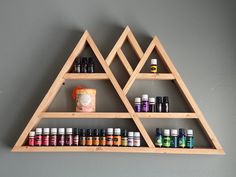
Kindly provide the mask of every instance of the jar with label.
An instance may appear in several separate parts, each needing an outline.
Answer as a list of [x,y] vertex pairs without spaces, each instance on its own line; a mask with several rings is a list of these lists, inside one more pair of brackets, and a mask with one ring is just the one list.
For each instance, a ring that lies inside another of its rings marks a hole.
[[30,146],[34,146],[35,144],[35,131],[30,131],[28,139],[28,145]]
[[93,145],[92,142],[93,144],[92,139],[93,139],[92,134],[92,130],[91,129],[87,129],[86,138],[86,146],[92,146]]
[[42,128],[36,128],[36,132],[35,141],[35,146],[42,146]]
[[50,146],[57,146],[57,128],[51,128],[50,141]]
[[156,112],[162,112],[162,97],[161,96],[157,96],[156,99]]
[[163,147],[169,148],[170,146],[170,140],[171,142],[170,135],[170,129],[164,129],[163,136],[164,134],[163,139]]
[[80,73],[81,71],[81,66],[80,59],[78,58],[76,58],[74,65],[74,72],[76,73]]
[[59,128],[58,131],[58,144],[57,142],[58,146],[64,146],[65,144],[65,128]]
[[74,128],[73,131],[73,146],[79,146],[79,128]]
[[140,97],[136,97],[135,100],[135,112],[141,112],[141,98]]
[[185,130],[182,128],[179,129],[178,143],[178,147],[183,148],[185,148],[186,144]]
[[136,147],[140,147],[141,142],[140,137],[140,132],[134,132],[134,146]]
[[148,112],[149,111],[149,107],[148,96],[147,94],[143,94],[142,97],[142,112]]
[[121,145],[125,147],[128,146],[128,139],[127,130],[123,130],[122,132],[122,136]]
[[79,140],[80,138],[79,143],[81,146],[85,146],[86,144],[86,133],[85,129],[81,129],[80,134]]
[[71,128],[66,128],[66,138],[65,145],[68,146],[72,146],[73,142],[73,134],[72,136],[73,132],[73,129]]
[[114,136],[113,145],[116,146],[121,146],[121,129],[119,128],[115,128],[114,131]]
[[157,147],[162,147],[163,143],[162,129],[161,128],[157,128],[156,131],[155,145]]
[[93,140],[93,145],[95,146],[99,146],[99,129],[94,129]]
[[178,146],[178,130],[176,129],[171,129],[171,147],[173,148],[177,148]]
[[158,71],[157,63],[157,59],[151,59],[151,61],[150,72],[155,73],[159,72]]
[[108,146],[112,146],[113,144],[113,128],[109,128],[107,129],[106,142],[107,147]]
[[155,98],[149,98],[149,112],[155,112]]
[[102,146],[106,146],[106,130],[105,129],[101,129],[100,132],[99,145]]
[[194,143],[193,130],[191,129],[187,129],[186,143],[186,147],[189,148],[193,148],[194,147]]
[[134,145],[134,132],[128,132],[128,145],[129,147],[133,147]]
[[44,146],[49,146],[49,139],[50,129],[48,128],[43,128],[43,132],[42,141],[43,139],[42,144]]

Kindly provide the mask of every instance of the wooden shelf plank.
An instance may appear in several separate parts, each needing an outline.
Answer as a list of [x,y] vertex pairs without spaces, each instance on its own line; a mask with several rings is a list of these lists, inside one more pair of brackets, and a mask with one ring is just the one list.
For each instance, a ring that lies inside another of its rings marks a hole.
[[92,147],[86,146],[73,146],[67,147],[69,146],[58,147],[60,146],[52,147],[38,147],[23,146],[19,147],[14,147],[11,152],[112,152],[133,153],[150,153],[171,154],[219,154],[223,155],[224,151],[222,149],[216,150],[218,149],[202,148],[195,148],[191,149],[183,148],[184,149],[178,148],[159,148],[139,147],[105,147],[97,146],[99,147],[91,146]]
[[67,73],[64,75],[64,79],[73,80],[78,80],[76,79],[81,80],[101,80],[108,79],[108,77],[106,73]]
[[40,114],[41,119],[42,118],[131,118],[130,114],[125,112],[94,112],[90,113],[72,112],[44,112]]
[[143,113],[135,113],[139,116],[137,117],[144,118],[151,118],[166,119],[170,119],[168,118],[173,119],[197,119],[197,115],[194,113],[179,113],[175,112],[171,113],[173,112],[169,113],[171,112],[167,113],[145,113],[141,112]]
[[156,74],[152,73],[139,73],[136,78],[136,79],[140,79],[147,80],[147,79],[152,80],[174,80],[175,78],[173,74],[167,73],[160,73]]

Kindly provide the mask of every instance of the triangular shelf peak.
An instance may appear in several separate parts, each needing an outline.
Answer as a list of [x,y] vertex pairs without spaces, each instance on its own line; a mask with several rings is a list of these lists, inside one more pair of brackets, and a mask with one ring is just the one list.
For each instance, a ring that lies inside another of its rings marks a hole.
[[[173,64],[163,47],[158,38],[155,35],[144,53],[129,27],[127,26],[105,60],[96,45],[88,31],[85,31],[75,48],[67,60],[65,64],[42,101],[35,112],[13,148],[12,152],[96,152],[124,152],[147,153],[159,153],[182,154],[224,154],[224,151],[218,140],[206,120]],[[42,118],[51,118],[55,119],[66,118],[105,118],[118,119],[125,118],[132,119],[137,128],[140,132],[147,146],[147,147],[83,147],[29,147],[24,144],[30,131],[37,126],[39,122]],[[91,113],[71,112],[46,112],[49,106],[62,86],[66,79],[73,80],[109,80],[112,84],[120,99],[127,110],[127,112],[95,112]],[[126,95],[136,79],[149,80],[172,80],[181,92],[189,106],[192,108],[192,112],[183,112],[177,113],[173,112],[167,113],[136,113],[133,108]],[[212,145],[212,148],[174,149],[176,148],[156,148],[152,140],[143,125],[141,118],[143,119],[147,118],[174,119],[193,119],[197,120]],[[77,73],[69,73],[75,59],[81,54],[87,43],[90,46],[97,59],[101,65],[105,73]],[[169,72],[167,73],[140,73],[141,70],[153,51],[155,50]],[[129,74],[128,80],[122,89],[110,68],[112,62],[117,55],[120,58],[121,62]],[[134,50],[139,60],[136,67],[132,68],[125,55],[121,49],[127,38],[128,41]]]

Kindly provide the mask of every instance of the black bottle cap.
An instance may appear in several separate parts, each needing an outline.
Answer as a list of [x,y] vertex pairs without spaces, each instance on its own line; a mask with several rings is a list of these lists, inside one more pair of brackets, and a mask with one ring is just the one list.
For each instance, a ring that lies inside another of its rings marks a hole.
[[85,129],[81,129],[80,132],[80,136],[85,136],[86,135],[85,131],[86,133]]
[[87,136],[92,136],[92,129],[87,129]]
[[89,57],[88,60],[89,63],[94,63],[94,62],[92,57]]
[[106,136],[106,130],[105,129],[101,129],[100,132],[100,136]]
[[73,128],[73,134],[75,135],[79,135],[79,133],[80,129],[78,128]]
[[94,129],[94,136],[99,136],[99,129]]
[[124,137],[128,136],[128,133],[126,129],[125,128],[122,132],[122,136]]
[[87,63],[87,57],[82,57],[82,61],[83,63]]
[[162,128],[156,128],[156,134],[157,134],[161,135],[162,133]]
[[184,128],[180,128],[179,131],[179,135],[185,135],[185,129]]
[[163,98],[163,102],[168,103],[169,101],[169,100],[168,96],[164,96]]
[[157,104],[158,103],[162,103],[162,97],[161,96],[157,96],[156,99]]

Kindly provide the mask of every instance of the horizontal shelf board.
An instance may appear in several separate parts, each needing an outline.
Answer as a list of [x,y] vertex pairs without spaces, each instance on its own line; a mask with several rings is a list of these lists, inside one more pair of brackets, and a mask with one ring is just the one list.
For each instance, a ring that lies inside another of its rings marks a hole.
[[129,113],[117,112],[94,112],[90,113],[74,112],[44,112],[40,114],[40,117],[45,118],[131,118]]
[[106,73],[68,73],[64,75],[64,79],[73,80],[78,80],[76,79],[81,80],[101,80],[108,79],[108,77]]
[[152,73],[140,73],[137,75],[137,79],[141,79],[145,80],[143,79],[160,80],[174,80],[175,78],[173,74],[165,73],[156,73],[158,74]]
[[197,115],[194,113],[179,113],[175,112],[171,113],[170,112],[166,113],[145,113],[141,112],[143,113],[137,113],[138,117],[141,118],[151,118],[166,119],[168,118],[173,119],[189,119],[187,118],[192,119],[197,119]]
[[223,150],[212,149],[208,148],[196,148],[190,149],[182,148],[184,149],[178,148],[159,148],[139,147],[105,147],[97,146],[99,147],[91,146],[92,147],[84,146],[76,146],[78,147],[73,146],[69,147],[68,146],[58,147],[38,147],[23,146],[19,147],[14,147],[12,151],[15,152],[114,152],[133,153],[151,153],[170,154],[224,154]]

